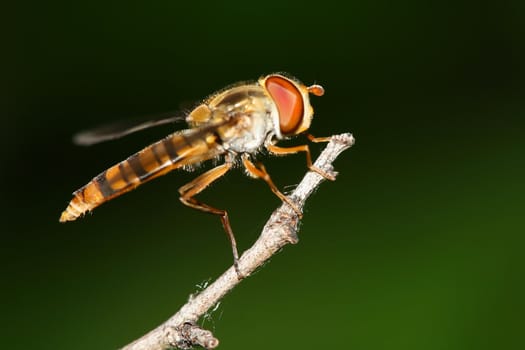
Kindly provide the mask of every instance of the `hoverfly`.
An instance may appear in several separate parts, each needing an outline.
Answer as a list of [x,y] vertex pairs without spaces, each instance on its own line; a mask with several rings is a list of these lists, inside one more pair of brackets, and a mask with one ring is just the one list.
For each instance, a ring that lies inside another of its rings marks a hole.
[[[281,74],[270,74],[250,83],[238,83],[212,95],[191,111],[185,118],[191,128],[176,132],[159,141],[148,146],[93,178],[90,182],[73,193],[73,198],[60,218],[60,222],[72,221],[102,204],[170,171],[191,166],[207,160],[220,158],[224,162],[199,176],[179,189],[180,199],[184,205],[219,216],[231,243],[235,266],[237,270],[238,255],[235,239],[226,210],[218,209],[198,200],[194,197],[236,165],[242,165],[248,175],[264,180],[275,195],[290,206],[301,217],[301,210],[276,187],[262,163],[254,163],[255,156],[263,149],[274,155],[283,155],[301,152],[306,154],[307,167],[328,179],[334,180],[332,176],[313,166],[308,145],[289,147],[278,147],[276,142],[306,132],[310,126],[313,114],[308,95],[322,96],[325,90],[319,85],[306,86],[294,78]],[[118,137],[153,126],[170,123],[180,117],[171,117],[135,125],[119,131],[113,128],[97,129],[78,134],[74,139],[77,144],[89,145]],[[316,138],[307,133],[309,140],[316,142],[326,142],[330,138]]]

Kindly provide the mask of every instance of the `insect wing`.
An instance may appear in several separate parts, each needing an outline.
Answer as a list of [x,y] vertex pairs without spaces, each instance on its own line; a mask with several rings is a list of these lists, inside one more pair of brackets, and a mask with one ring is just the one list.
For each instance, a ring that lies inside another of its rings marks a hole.
[[131,120],[124,120],[104,125],[78,133],[73,136],[73,142],[78,145],[87,146],[107,141],[118,139],[130,134],[149,128],[168,124],[176,122],[185,121],[186,116],[184,115],[171,113],[165,113],[157,116]]

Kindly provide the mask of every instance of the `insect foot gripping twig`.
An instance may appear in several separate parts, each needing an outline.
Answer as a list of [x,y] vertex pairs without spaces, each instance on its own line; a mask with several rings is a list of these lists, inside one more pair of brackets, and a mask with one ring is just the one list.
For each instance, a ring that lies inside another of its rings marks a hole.
[[[241,282],[233,265],[215,281],[197,295],[192,297],[179,311],[161,325],[122,349],[124,350],[164,350],[172,348],[187,349],[193,346],[201,346],[207,349],[212,349],[218,346],[219,342],[211,332],[199,328],[195,323],[212,308],[231,290]],[[297,231],[299,219],[288,205],[282,204],[278,209],[274,211],[265,226],[260,236],[253,246],[243,253],[238,262],[239,270],[247,277],[266,262],[286,245],[298,242]],[[350,133],[333,136],[314,164],[318,168],[335,176],[332,164],[339,154],[354,145],[354,138]],[[315,172],[309,171],[293,192],[291,196],[298,207],[303,208],[306,200],[317,188],[326,179]]]

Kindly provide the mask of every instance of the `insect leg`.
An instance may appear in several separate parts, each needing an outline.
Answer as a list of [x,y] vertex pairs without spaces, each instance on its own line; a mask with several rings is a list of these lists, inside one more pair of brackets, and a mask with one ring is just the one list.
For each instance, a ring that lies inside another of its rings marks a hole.
[[330,141],[332,137],[316,137],[313,135],[308,133],[306,136],[311,142],[317,143],[324,142],[328,142]]
[[230,241],[234,258],[234,266],[239,278],[243,277],[239,270],[238,263],[239,258],[236,241],[231,227],[227,211],[215,208],[201,202],[194,198],[194,196],[201,192],[213,182],[222,176],[232,168],[232,162],[227,162],[224,164],[216,167],[206,172],[180,188],[179,187],[180,198],[181,202],[187,206],[201,211],[220,216],[223,227]]
[[286,196],[277,188],[271,179],[270,175],[267,172],[263,164],[259,162],[258,167],[250,161],[247,156],[243,156],[242,159],[245,167],[249,174],[256,178],[260,178],[266,182],[269,186],[272,192],[284,202],[288,204],[296,213],[302,219],[302,213],[300,209]]
[[[279,155],[283,155],[292,154],[300,152],[306,152],[306,160],[308,169],[317,173],[328,180],[334,181],[335,177],[332,175],[313,165],[310,150],[308,145],[302,145],[290,147],[281,147],[274,145],[268,145],[267,148],[272,154]],[[315,142],[325,142],[325,138],[321,138],[317,139],[312,137]],[[322,141],[316,141],[320,139]]]

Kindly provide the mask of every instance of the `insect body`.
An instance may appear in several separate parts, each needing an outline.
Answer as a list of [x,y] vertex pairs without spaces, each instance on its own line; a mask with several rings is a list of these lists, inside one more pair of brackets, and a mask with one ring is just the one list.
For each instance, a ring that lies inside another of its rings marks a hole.
[[[241,163],[249,175],[263,179],[280,199],[288,204],[300,215],[300,211],[289,198],[282,194],[274,184],[262,164],[254,164],[252,160],[256,154],[264,148],[272,154],[281,155],[302,152],[306,154],[308,168],[331,180],[330,175],[313,166],[308,145],[285,148],[277,146],[276,142],[307,131],[314,113],[309,101],[309,93],[320,97],[325,92],[320,85],[306,86],[294,79],[280,74],[270,74],[253,83],[241,83],[214,94],[190,112],[186,119],[191,128],[174,133],[142,150],[101,173],[84,186],[73,193],[73,198],[60,218],[60,222],[72,221],[102,204],[133,189],[142,184],[178,168],[191,166],[207,160],[223,157],[224,163],[206,172],[179,189],[181,201],[187,206],[219,216],[231,242],[236,266],[238,257],[235,240],[226,211],[212,207],[199,201],[194,197],[217,179],[225,174],[237,163]],[[77,143],[90,144],[121,136],[154,125],[165,124],[177,118],[168,118],[157,123],[144,123],[123,131],[107,131],[97,130],[80,134],[76,139]],[[315,142],[328,140],[328,138],[318,138],[308,135],[309,139]]]

